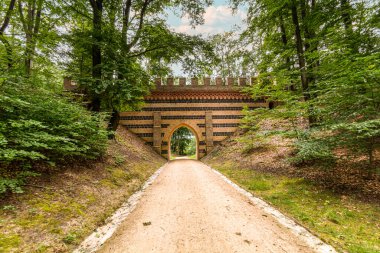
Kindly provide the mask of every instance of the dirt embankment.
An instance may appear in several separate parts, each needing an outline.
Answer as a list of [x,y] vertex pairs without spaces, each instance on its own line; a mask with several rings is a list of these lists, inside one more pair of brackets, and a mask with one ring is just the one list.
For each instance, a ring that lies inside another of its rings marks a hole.
[[84,164],[73,164],[57,168],[56,172],[35,179],[25,187],[25,193],[10,196],[0,200],[0,252],[70,252],[87,235],[100,225],[135,191],[140,187],[151,174],[166,162],[163,158],[157,154],[141,140],[124,129],[119,129],[116,140],[111,142],[106,156],[100,161]]
[[[327,189],[342,195],[346,195],[355,196],[359,199],[369,202],[374,202],[380,204],[380,175],[373,174],[368,176],[367,169],[368,165],[364,159],[358,158],[351,160],[346,160],[338,161],[336,165],[330,167],[309,165],[299,166],[291,165],[288,159],[293,156],[293,152],[292,141],[279,136],[269,137],[268,143],[263,147],[247,150],[245,145],[236,139],[243,137],[241,135],[230,138],[222,143],[213,150],[211,154],[207,155],[202,161],[212,166],[224,164],[228,162],[233,163],[236,168],[252,169],[259,172],[269,173],[275,175],[282,175],[297,178],[303,178],[310,181],[324,189]],[[377,160],[377,166],[380,166],[380,160]],[[380,157],[380,152],[376,155]]]

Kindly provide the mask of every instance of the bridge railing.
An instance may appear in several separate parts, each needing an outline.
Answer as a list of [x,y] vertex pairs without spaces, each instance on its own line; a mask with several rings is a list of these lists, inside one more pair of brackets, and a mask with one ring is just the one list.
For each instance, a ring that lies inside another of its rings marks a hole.
[[163,88],[170,87],[188,87],[186,88],[195,87],[199,88],[204,87],[226,87],[250,86],[256,84],[256,77],[225,77],[227,78],[219,77],[213,78],[209,77],[197,78],[170,77],[169,77],[167,78],[156,78],[155,83],[158,89],[161,87]]

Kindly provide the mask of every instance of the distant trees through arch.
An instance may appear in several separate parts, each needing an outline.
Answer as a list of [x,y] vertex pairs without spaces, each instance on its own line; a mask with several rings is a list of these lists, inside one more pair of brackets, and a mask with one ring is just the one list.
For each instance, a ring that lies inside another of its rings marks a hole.
[[185,156],[191,158],[197,158],[197,139],[195,135],[189,128],[185,126],[181,126],[173,132],[173,133],[170,140],[170,149],[171,159],[175,158],[180,156],[185,157]]

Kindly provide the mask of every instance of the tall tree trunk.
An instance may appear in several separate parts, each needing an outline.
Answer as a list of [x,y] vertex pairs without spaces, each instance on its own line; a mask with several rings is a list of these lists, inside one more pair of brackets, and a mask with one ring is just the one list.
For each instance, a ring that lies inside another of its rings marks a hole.
[[[103,0],[90,0],[93,12],[93,29],[92,34],[93,38],[92,49],[92,77],[97,85],[95,86],[100,86],[101,79],[102,75],[102,65],[101,67],[102,61],[101,49],[102,33],[102,26],[103,4]],[[101,101],[99,94],[92,94],[93,97],[90,106],[91,110],[96,111],[100,111]]]
[[132,4],[132,0],[127,0],[123,9],[123,19],[122,30],[122,34],[121,43],[123,51],[128,49],[126,47],[127,45],[127,35],[130,19],[130,15]]
[[[120,119],[119,114],[119,112],[117,110],[113,109],[111,115],[108,126],[108,130],[112,131],[116,131],[119,124]],[[113,137],[113,136],[114,135],[110,136]]]
[[24,13],[22,3],[23,2],[19,1],[19,12],[21,21],[26,38],[25,61],[25,71],[26,77],[30,77],[32,69],[32,64],[35,51],[37,43],[37,37],[38,37],[41,20],[42,7],[44,0],[33,0],[28,2],[27,9],[27,13],[26,20]]
[[[295,0],[293,0],[291,5],[292,19],[295,29],[295,33],[297,53],[300,71],[301,83],[302,87],[303,95],[305,102],[309,101],[311,97],[310,94],[309,79],[307,73],[306,61],[304,53],[304,43],[301,34],[300,26],[299,22],[297,6],[296,5]],[[316,120],[313,114],[313,109],[311,105],[309,105],[308,110],[308,116],[309,126],[313,126]]]
[[7,64],[8,70],[12,68],[13,64],[13,52],[11,46],[8,41],[4,35],[4,33],[9,24],[12,13],[14,9],[16,0],[11,0],[9,4],[9,6],[4,19],[3,23],[0,28],[0,40],[4,45],[6,50],[7,56]]
[[307,102],[310,98],[308,82],[306,68],[306,61],[304,55],[304,47],[303,40],[302,40],[300,27],[297,8],[295,3],[293,0],[291,7],[292,15],[292,19],[295,29],[296,46],[297,50],[297,54],[300,72],[301,82],[304,98]]
[[[283,16],[281,13],[280,19],[280,23],[281,39],[284,46],[284,49],[287,49],[288,43],[288,42],[285,25],[284,22]],[[290,57],[288,56],[286,56],[286,62],[287,70],[289,71],[291,70],[290,65]],[[295,88],[293,84],[291,84],[288,88],[289,90],[294,91],[295,91]]]
[[[318,49],[318,44],[315,39],[316,35],[316,34],[313,28],[309,26],[310,22],[310,15],[313,11],[315,7],[315,0],[311,0],[311,5],[310,7],[307,0],[300,0],[301,14],[303,26],[302,27],[304,31],[305,41],[305,54],[314,55],[314,54]],[[315,81],[315,77],[314,73],[319,65],[319,60],[317,59],[312,59],[309,61],[305,58],[306,62],[310,63],[308,65],[307,63],[308,69],[307,75],[309,88],[312,87]]]
[[92,54],[92,77],[97,80],[100,80],[101,78],[102,71],[101,67],[102,61],[101,53],[102,27],[102,12],[103,8],[102,4],[102,0],[91,0],[93,8],[93,33]]
[[91,99],[91,101],[88,106],[88,109],[95,112],[100,112],[101,106],[101,100],[99,96],[93,96]]

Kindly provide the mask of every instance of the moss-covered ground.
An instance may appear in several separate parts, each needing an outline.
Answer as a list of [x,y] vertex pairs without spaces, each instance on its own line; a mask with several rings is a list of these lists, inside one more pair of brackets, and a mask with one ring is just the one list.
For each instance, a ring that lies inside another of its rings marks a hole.
[[141,141],[126,131],[120,131],[116,140],[110,143],[109,151],[102,161],[85,164],[74,164],[51,174],[38,178],[27,186],[24,193],[10,196],[1,200],[0,205],[0,252],[70,252],[88,235],[108,218],[132,194],[139,189],[149,176],[165,163],[163,159]]

